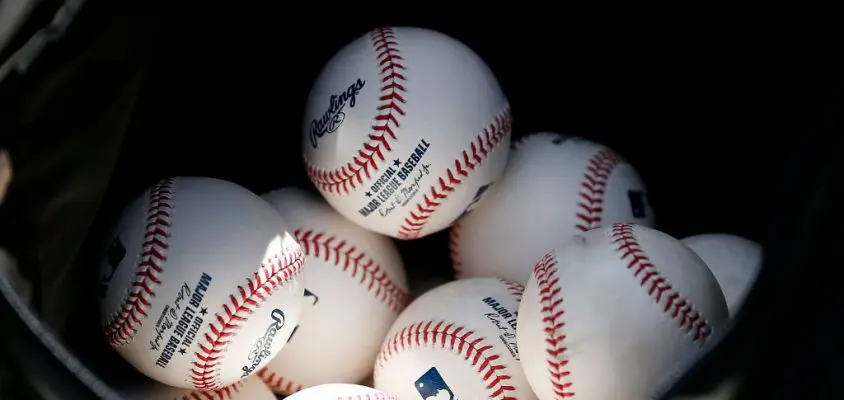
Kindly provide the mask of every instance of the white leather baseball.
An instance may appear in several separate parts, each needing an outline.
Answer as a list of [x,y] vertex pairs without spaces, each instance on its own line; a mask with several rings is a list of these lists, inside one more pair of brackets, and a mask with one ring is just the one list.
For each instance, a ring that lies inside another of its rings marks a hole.
[[120,391],[121,396],[128,400],[147,400],[151,399],[164,400],[198,400],[203,399],[226,400],[276,400],[275,394],[256,376],[252,376],[243,380],[222,388],[210,391],[203,391],[172,387],[154,382],[147,382]]
[[103,258],[101,315],[107,340],[130,363],[148,377],[171,386],[192,389],[212,390],[226,386],[257,372],[281,349],[299,319],[303,288],[300,275],[304,254],[285,222],[272,207],[255,194],[233,183],[209,178],[178,177],[162,180],[147,190],[125,209],[117,222],[111,242]]
[[373,30],[344,47],[327,63],[315,83],[309,97],[303,131],[304,160],[309,177],[331,205],[346,218],[370,230],[401,239],[414,239],[445,229],[479,198],[491,184],[499,178],[505,166],[509,149],[511,119],[508,102],[492,72],[480,57],[459,41],[437,32],[420,28],[396,27]]
[[733,234],[704,234],[688,237],[680,240],[701,257],[710,269],[718,282],[725,297],[730,315],[734,316],[740,308],[757,277],[762,265],[763,249],[761,245],[751,240],[734,235]]
[[294,394],[285,398],[285,400],[399,400],[398,397],[392,396],[378,390],[361,385],[344,383],[329,383],[308,388]]
[[430,290],[412,302],[396,321],[386,337],[374,369],[374,387],[404,399],[466,399],[527,400],[535,398],[524,376],[519,359],[519,349],[516,345],[516,326],[517,310],[523,287],[516,283],[493,278],[474,278],[451,282]]
[[284,188],[268,193],[263,196],[289,223],[304,252],[307,268],[304,273],[306,278],[304,309],[295,332],[286,346],[259,374],[276,393],[289,394],[306,387],[335,382],[358,382],[369,376],[384,337],[399,313],[409,303],[408,286],[402,261],[394,243],[388,238],[366,230],[344,219],[320,198],[296,188]]
[[525,290],[519,311],[517,339],[527,379],[540,400],[561,399],[571,397],[578,399],[646,399],[700,350],[714,333],[725,327],[728,317],[725,301],[716,281],[699,257],[678,240],[651,228],[629,224],[616,224],[576,235],[541,258],[537,263]]
[[527,136],[515,144],[504,176],[488,196],[471,212],[452,226],[450,243],[453,269],[457,278],[485,276],[499,277],[524,284],[529,277],[535,261],[551,248],[579,232],[618,222],[633,222],[652,227],[655,216],[647,201],[645,186],[636,171],[618,155],[607,147],[581,138],[545,132]]

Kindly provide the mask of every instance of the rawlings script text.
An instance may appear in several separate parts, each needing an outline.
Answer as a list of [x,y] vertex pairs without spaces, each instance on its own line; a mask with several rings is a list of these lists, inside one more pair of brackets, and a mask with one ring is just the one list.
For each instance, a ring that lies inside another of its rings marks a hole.
[[253,373],[265,358],[269,357],[271,353],[270,348],[277,332],[283,327],[285,320],[284,313],[278,309],[274,309],[271,314],[273,321],[268,327],[263,337],[259,338],[246,358],[252,363],[242,367],[243,374],[240,378],[245,378]]
[[332,133],[338,129],[345,119],[345,114],[343,110],[348,102],[350,108],[354,108],[356,104],[356,97],[367,82],[359,78],[356,82],[352,84],[343,92],[339,94],[334,94],[329,97],[329,107],[324,113],[321,118],[312,120],[310,127],[310,142],[313,148],[317,148],[318,144],[318,139],[329,133]]

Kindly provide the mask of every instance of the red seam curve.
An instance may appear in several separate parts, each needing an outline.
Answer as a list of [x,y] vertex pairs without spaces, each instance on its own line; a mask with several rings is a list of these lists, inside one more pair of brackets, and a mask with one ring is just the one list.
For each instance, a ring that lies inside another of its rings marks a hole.
[[405,327],[399,331],[391,338],[385,342],[377,359],[375,373],[379,372],[390,359],[402,351],[413,348],[428,347],[450,350],[464,357],[477,371],[487,387],[489,398],[499,400],[517,400],[514,396],[515,387],[510,384],[511,377],[505,374],[505,366],[499,363],[500,356],[491,352],[494,346],[485,343],[486,339],[477,335],[471,330],[453,323],[442,321],[421,321]]
[[281,257],[262,264],[260,270],[254,273],[253,277],[246,280],[247,286],[238,286],[237,295],[229,294],[229,304],[223,304],[222,312],[214,314],[214,319],[209,324],[211,333],[206,333],[196,352],[190,379],[194,387],[201,390],[212,390],[220,387],[220,383],[216,375],[223,352],[234,334],[247,319],[249,315],[269,297],[275,289],[281,286],[300,271],[304,261],[304,255],[300,248]]
[[506,279],[498,278],[499,281],[505,285],[507,289],[509,294],[513,296],[517,303],[520,302],[523,295],[524,290],[524,286],[516,282],[511,281]]
[[649,295],[655,300],[658,305],[662,305],[663,311],[679,323],[680,328],[685,334],[692,333],[692,342],[704,344],[712,332],[707,322],[688,300],[684,299],[666,280],[659,272],[646,254],[634,235],[635,228],[632,224],[622,223],[612,225],[612,243],[616,245],[616,249],[621,255],[621,260],[628,263],[627,268],[634,271],[633,276],[639,280],[640,286],[646,288]]
[[464,278],[463,277],[462,263],[460,257],[459,245],[462,226],[461,221],[457,221],[451,225],[449,240],[450,256],[453,270],[456,279]]
[[533,273],[537,283],[540,307],[546,344],[546,359],[551,387],[556,398],[565,398],[574,396],[572,389],[573,383],[567,380],[571,370],[567,368],[569,360],[562,358],[568,347],[563,346],[563,341],[567,338],[562,329],[567,325],[562,320],[564,313],[562,307],[563,299],[559,296],[562,289],[558,286],[559,280],[557,273],[556,260],[552,253],[548,253],[535,265]]
[[242,380],[231,385],[212,391],[204,391],[196,390],[178,399],[180,400],[230,400],[234,397],[234,392],[239,392],[243,384]]
[[577,221],[575,227],[580,231],[586,231],[599,227],[602,219],[603,205],[605,196],[606,186],[614,168],[623,161],[622,157],[610,149],[605,148],[599,151],[588,160],[585,172],[580,184],[581,189],[578,195],[578,211],[576,214]]
[[282,376],[270,371],[266,368],[262,368],[258,373],[258,375],[266,385],[270,387],[270,389],[276,393],[286,395],[290,395],[303,389],[303,385],[294,382]]
[[141,256],[137,263],[134,278],[126,295],[121,301],[118,311],[113,312],[107,320],[104,329],[109,342],[114,347],[119,347],[129,342],[135,335],[143,320],[148,316],[147,311],[150,305],[149,299],[154,296],[154,290],[161,282],[159,275],[163,270],[163,264],[166,260],[167,240],[169,236],[170,216],[174,207],[173,196],[174,178],[168,178],[160,181],[151,189],[143,244],[141,250]]
[[394,313],[398,313],[406,307],[410,300],[410,294],[396,284],[384,271],[382,267],[355,246],[344,240],[328,234],[311,230],[295,229],[294,234],[304,249],[305,254],[330,262],[342,269],[351,273],[352,278],[358,278],[359,282],[363,285]]
[[423,199],[410,209],[398,231],[397,235],[398,239],[414,239],[419,237],[428,220],[434,213],[449,194],[455,191],[457,185],[461,184],[463,179],[468,178],[471,171],[475,170],[511,131],[511,115],[509,105],[469,144],[469,148],[463,150],[461,156],[454,160],[453,167],[449,167],[438,179],[436,183],[430,189],[430,193],[423,193]]
[[377,55],[380,70],[381,82],[379,103],[373,125],[367,141],[362,144],[355,156],[340,169],[328,170],[317,167],[305,159],[307,174],[317,187],[324,192],[339,194],[345,194],[363,183],[364,176],[369,179],[373,171],[378,171],[379,163],[385,160],[385,152],[392,151],[390,141],[397,138],[395,130],[400,127],[399,120],[406,114],[402,107],[407,102],[404,98],[406,77],[404,75],[405,68],[393,28],[378,28],[370,33],[370,39]]

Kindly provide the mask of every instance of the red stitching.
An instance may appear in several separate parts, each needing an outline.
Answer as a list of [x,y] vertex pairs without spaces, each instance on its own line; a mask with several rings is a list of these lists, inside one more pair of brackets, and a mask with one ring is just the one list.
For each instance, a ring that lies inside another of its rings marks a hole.
[[414,239],[419,237],[428,220],[448,196],[475,168],[479,166],[504,138],[510,135],[512,119],[509,106],[495,117],[492,123],[486,128],[470,143],[469,148],[462,151],[462,156],[454,160],[454,166],[446,169],[445,173],[438,178],[438,182],[430,188],[430,193],[423,194],[423,199],[413,207],[399,229],[397,236],[400,239]]
[[405,290],[395,284],[379,265],[372,259],[345,240],[340,239],[322,232],[315,232],[311,230],[295,229],[294,234],[304,249],[304,253],[328,262],[332,262],[344,271],[350,270],[353,278],[358,277],[360,282],[393,312],[398,313],[405,308],[409,302],[410,296]]
[[462,264],[460,257],[459,244],[462,227],[461,221],[457,221],[451,225],[449,242],[450,252],[450,256],[453,270],[456,278],[459,279],[463,277]]
[[235,394],[231,392],[240,392],[244,381],[240,381],[228,386],[212,391],[193,391],[186,395],[174,400],[231,400]]
[[540,311],[544,327],[547,357],[546,362],[548,366],[549,380],[556,397],[560,398],[573,397],[575,393],[571,391],[573,383],[565,380],[571,374],[567,366],[570,361],[561,358],[568,348],[562,345],[567,336],[562,332],[566,324],[562,320],[564,313],[562,307],[563,299],[559,296],[561,289],[558,285],[559,278],[557,276],[556,260],[551,252],[544,256],[535,266],[533,272],[539,292]]
[[161,282],[159,275],[163,270],[163,264],[166,260],[167,239],[169,236],[170,216],[174,207],[173,196],[174,178],[168,178],[160,181],[151,189],[147,214],[147,220],[140,258],[137,263],[134,279],[125,297],[121,300],[119,308],[110,315],[105,324],[105,333],[111,345],[117,347],[124,345],[132,339],[141,325],[143,320],[148,316],[147,311],[150,305],[150,298],[154,296],[153,288],[158,286]]
[[266,368],[259,370],[258,375],[263,382],[270,387],[270,389],[277,393],[281,393],[286,395],[290,395],[303,389],[302,385],[289,380],[280,375],[270,371]]
[[380,163],[385,159],[384,151],[391,152],[390,140],[396,140],[396,129],[400,127],[399,121],[405,114],[403,108],[406,101],[404,97],[406,77],[404,75],[405,68],[394,30],[390,28],[378,28],[370,33],[370,39],[376,52],[380,68],[381,84],[379,101],[372,131],[355,156],[343,167],[333,170],[322,169],[305,160],[307,174],[317,187],[330,193],[345,194],[363,183],[364,176],[368,179],[373,171],[377,171]]
[[583,178],[580,184],[581,188],[579,195],[578,206],[579,210],[576,214],[578,221],[575,226],[579,231],[586,231],[599,227],[602,219],[603,206],[606,186],[614,168],[623,161],[622,157],[610,149],[605,148],[601,150],[589,159]]
[[516,282],[500,278],[497,279],[507,287],[508,293],[514,297],[517,303],[520,302],[524,291],[524,286]]
[[199,351],[195,352],[195,358],[191,372],[191,381],[194,387],[201,390],[212,390],[221,386],[217,375],[220,359],[224,350],[234,334],[247,319],[249,315],[269,297],[275,289],[281,286],[300,271],[304,261],[304,255],[300,248],[279,258],[277,257],[262,264],[260,270],[254,273],[253,278],[246,278],[247,287],[237,286],[238,297],[234,294],[229,295],[230,304],[223,304],[222,312],[214,314],[214,321],[209,324],[211,332],[204,335],[204,339],[199,346]]
[[464,357],[472,366],[476,367],[479,374],[487,386],[489,398],[500,400],[517,400],[514,396],[515,387],[510,384],[511,377],[505,374],[505,366],[498,362],[500,356],[496,354],[491,354],[492,345],[485,343],[486,338],[476,335],[474,331],[450,322],[440,321],[422,321],[410,325],[403,328],[390,339],[386,341],[379,354],[376,364],[375,375],[379,372],[389,360],[400,352],[411,348],[428,347],[451,350]]
[[703,344],[711,334],[711,329],[707,322],[688,300],[681,297],[658,271],[634,236],[634,226],[626,223],[612,225],[612,243],[618,245],[616,249],[621,255],[621,260],[628,262],[627,268],[634,270],[633,276],[639,279],[640,286],[647,288],[648,294],[653,297],[658,305],[663,304],[663,311],[679,322],[680,329],[686,333],[692,332],[693,342]]

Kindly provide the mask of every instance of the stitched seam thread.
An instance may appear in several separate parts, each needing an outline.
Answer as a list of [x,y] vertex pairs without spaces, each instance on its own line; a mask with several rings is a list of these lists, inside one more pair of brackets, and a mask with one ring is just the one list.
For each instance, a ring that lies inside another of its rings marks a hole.
[[398,313],[405,308],[409,301],[410,297],[407,291],[398,286],[384,271],[382,267],[355,246],[346,241],[325,233],[312,230],[296,229],[294,234],[304,249],[305,254],[330,262],[339,267],[344,271],[351,273],[352,278],[357,278],[360,284],[364,286],[393,312]]
[[618,164],[623,162],[622,158],[612,150],[606,148],[599,151],[589,159],[581,183],[578,198],[575,228],[580,231],[586,231],[599,227],[602,220],[603,207],[607,184],[613,170]]
[[137,261],[135,275],[127,294],[120,303],[119,309],[111,314],[105,325],[105,332],[109,342],[114,347],[119,347],[131,341],[144,320],[148,316],[147,312],[150,306],[150,299],[155,295],[154,290],[161,282],[159,274],[163,272],[163,265],[166,261],[171,214],[174,207],[173,194],[174,178],[168,178],[160,181],[151,189],[145,230],[140,259]]
[[511,281],[506,279],[497,278],[501,283],[505,285],[509,294],[514,298],[517,304],[520,302],[523,295],[524,290],[524,286],[516,282]]
[[484,128],[470,144],[468,149],[464,149],[461,156],[454,160],[453,167],[447,168],[444,174],[439,177],[428,193],[423,193],[422,201],[418,202],[411,210],[405,218],[398,232],[397,237],[405,240],[418,238],[430,218],[449,194],[455,191],[457,185],[461,184],[463,179],[469,178],[469,173],[479,167],[486,158],[511,131],[511,115],[509,106],[498,115],[488,127]]
[[459,279],[464,276],[460,256],[459,246],[462,227],[461,221],[456,221],[451,228],[449,238],[450,256],[455,278]]
[[223,305],[221,312],[215,314],[209,325],[211,332],[205,334],[193,361],[193,367],[190,372],[190,379],[194,387],[201,390],[213,390],[221,386],[217,374],[221,362],[222,354],[234,334],[247,320],[249,315],[267,299],[274,291],[300,272],[304,259],[304,255],[301,250],[297,250],[280,257],[265,261],[254,275],[246,280],[246,286],[237,286],[237,294],[229,294],[229,303]]
[[536,265],[533,272],[536,280],[539,292],[540,314],[542,319],[546,345],[546,362],[551,388],[556,398],[569,398],[574,396],[572,389],[573,382],[567,379],[571,373],[568,367],[569,360],[563,357],[567,349],[563,343],[567,336],[562,332],[566,325],[564,321],[563,299],[560,295],[559,279],[557,275],[556,259],[552,252],[544,256]]
[[513,393],[516,389],[510,384],[511,377],[506,375],[505,366],[499,362],[500,356],[492,353],[494,347],[487,343],[484,337],[477,336],[473,331],[451,322],[431,320],[418,322],[403,328],[384,344],[376,362],[375,374],[378,374],[390,359],[403,351],[415,348],[428,347],[433,347],[452,351],[460,355],[475,368],[487,387],[489,398],[500,400],[516,400]]
[[305,160],[307,174],[319,189],[325,192],[337,194],[347,194],[359,185],[363,185],[365,176],[368,180],[374,171],[378,170],[380,162],[384,161],[385,157],[384,153],[392,151],[390,141],[395,141],[397,137],[395,130],[400,127],[400,120],[405,114],[403,108],[406,101],[404,97],[406,78],[404,74],[406,69],[393,28],[378,28],[370,33],[371,43],[376,53],[380,69],[381,84],[379,101],[372,131],[368,136],[368,139],[346,165],[336,170],[328,170],[322,169]]
[[268,385],[273,392],[289,395],[302,390],[303,386],[288,379],[280,375],[270,371],[266,368],[259,370],[258,375],[264,383]]
[[627,269],[633,271],[633,275],[638,281],[640,286],[646,289],[648,294],[662,309],[672,319],[678,323],[680,329],[687,335],[691,335],[693,342],[703,345],[711,335],[711,328],[706,320],[693,305],[679,294],[665,278],[661,275],[636,239],[634,225],[623,223],[612,225],[612,242],[622,261],[627,263]]
[[229,386],[212,391],[193,391],[187,395],[181,397],[181,400],[231,400],[234,394],[233,392],[239,392],[244,382],[240,381]]

